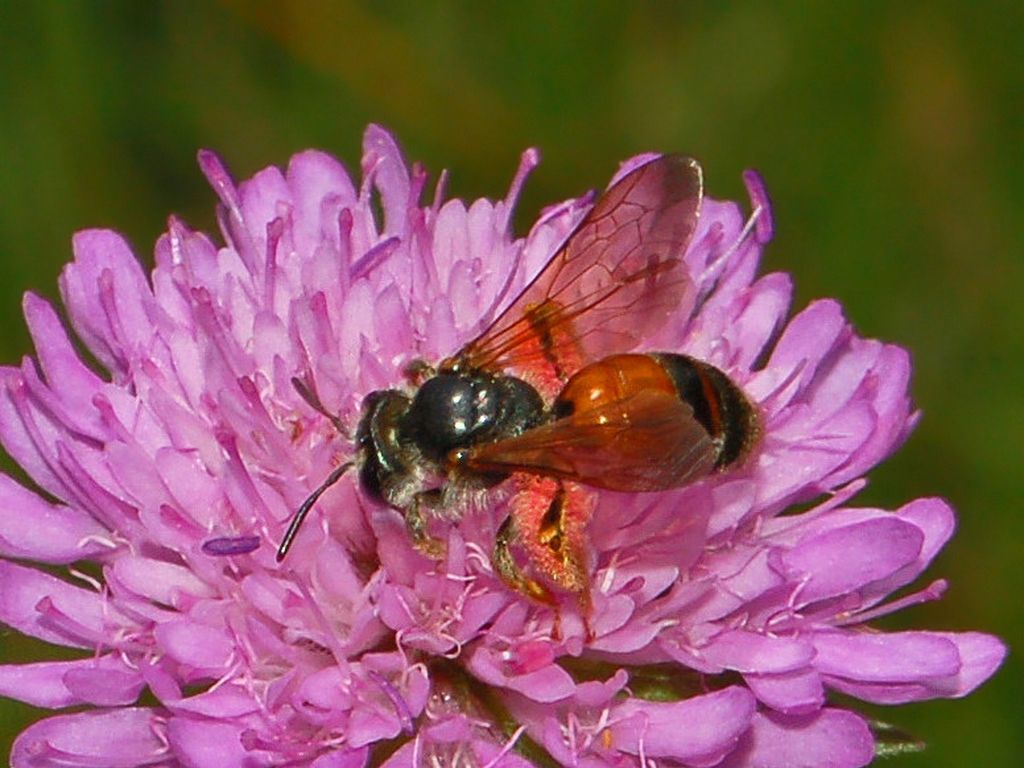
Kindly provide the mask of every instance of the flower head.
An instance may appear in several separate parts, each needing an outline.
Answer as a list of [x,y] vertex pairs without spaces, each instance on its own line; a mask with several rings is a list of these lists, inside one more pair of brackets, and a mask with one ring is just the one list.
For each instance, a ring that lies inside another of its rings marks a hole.
[[940,499],[920,499],[893,511],[851,506],[865,473],[902,443],[917,418],[907,396],[910,362],[904,349],[856,336],[834,301],[817,301],[788,320],[792,284],[786,274],[757,275],[761,250],[773,233],[767,197],[756,174],[745,177],[756,214],[746,222],[737,204],[706,199],[684,261],[695,292],[644,347],[682,352],[715,365],[743,390],[759,411],[762,435],[744,465],[669,493],[594,493],[589,627],[570,611],[556,632],[554,611],[504,586],[490,556],[508,498],[494,492],[438,526],[445,554],[434,558],[417,550],[398,512],[370,499],[352,472],[325,491],[284,564],[274,554],[294,509],[353,454],[352,435],[369,392],[404,386],[413,360],[439,361],[470,339],[537,273],[593,202],[588,196],[549,208],[522,240],[510,236],[511,208],[538,155],[527,151],[504,200],[444,201],[444,176],[424,206],[425,172],[407,166],[391,136],[372,126],[365,137],[360,184],[328,155],[308,151],[237,186],[214,154],[201,152],[199,163],[218,196],[223,247],[173,217],[156,247],[156,267],[148,278],[122,238],[108,230],[79,232],[60,286],[70,329],[45,300],[28,294],[23,307],[38,355],[2,372],[0,439],[39,491],[0,476],[0,621],[28,635],[83,651],[82,659],[0,667],[0,693],[46,708],[77,708],[33,724],[15,742],[14,766],[474,766],[861,766],[874,756],[874,738],[865,717],[829,702],[830,691],[881,704],[966,695],[994,672],[1006,652],[998,639],[980,633],[873,632],[872,618],[942,594],[943,581],[892,598],[917,578],[953,532],[953,513]]

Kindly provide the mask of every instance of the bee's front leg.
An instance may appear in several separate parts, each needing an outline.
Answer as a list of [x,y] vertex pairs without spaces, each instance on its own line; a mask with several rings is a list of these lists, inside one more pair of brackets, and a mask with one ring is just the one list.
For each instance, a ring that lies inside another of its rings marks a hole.
[[428,521],[428,510],[435,509],[441,504],[443,497],[439,488],[418,492],[413,496],[409,506],[402,510],[407,529],[417,550],[427,556],[438,560],[444,558],[446,551],[446,546],[444,541],[430,536],[427,529]]

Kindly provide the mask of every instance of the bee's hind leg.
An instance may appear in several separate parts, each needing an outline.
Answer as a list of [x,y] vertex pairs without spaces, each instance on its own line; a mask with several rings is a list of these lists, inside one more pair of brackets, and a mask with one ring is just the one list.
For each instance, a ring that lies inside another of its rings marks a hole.
[[510,502],[510,512],[497,533],[493,559],[495,570],[508,587],[556,609],[556,629],[558,625],[558,597],[549,587],[524,573],[513,557],[510,547],[515,542],[525,551],[531,567],[558,588],[576,595],[588,636],[590,635],[589,616],[591,611],[590,580],[588,569],[589,549],[586,538],[586,529],[593,507],[593,496],[575,484],[544,477],[524,476],[520,478],[520,487]]

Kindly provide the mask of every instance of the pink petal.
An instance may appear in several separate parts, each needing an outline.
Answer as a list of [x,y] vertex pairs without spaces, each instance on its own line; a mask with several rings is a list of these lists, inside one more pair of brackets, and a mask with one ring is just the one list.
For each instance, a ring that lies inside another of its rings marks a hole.
[[148,313],[152,300],[151,290],[138,261],[121,235],[105,230],[87,230],[76,233],[73,242],[76,260],[65,268],[60,281],[61,293],[76,332],[109,370],[121,370],[152,337],[153,330]]
[[167,706],[177,714],[195,714],[210,718],[221,719],[238,718],[261,710],[261,702],[256,699],[251,691],[245,690],[243,684],[229,684],[189,697],[178,700]]
[[480,648],[474,653],[467,663],[468,668],[484,682],[517,691],[535,701],[548,703],[560,700],[572,695],[575,685],[571,676],[559,665],[552,663],[524,674],[517,674],[514,668],[498,658],[496,654],[488,649]]
[[461,200],[450,200],[439,211],[433,231],[433,238],[431,251],[432,265],[436,273],[431,277],[440,285],[448,285],[452,267],[470,256],[469,247],[468,212]]
[[995,673],[1005,659],[1008,652],[1007,645],[1000,639],[988,634],[976,632],[945,633],[940,632],[934,634],[956,645],[959,653],[961,666],[958,674],[945,695],[955,698],[960,698],[970,693]]
[[33,481],[56,498],[67,501],[74,499],[75,494],[65,481],[65,476],[55,466],[51,440],[55,437],[55,431],[49,419],[37,420],[39,410],[31,405],[26,382],[23,373],[16,368],[0,367],[0,441],[6,451]]
[[183,619],[163,622],[156,627],[154,635],[159,646],[173,658],[178,661],[201,670],[215,672],[226,668],[235,655],[235,643],[220,629]]
[[[250,178],[238,185],[238,194],[243,217],[249,230],[253,236],[254,245],[261,254],[266,244],[267,225],[282,214],[286,214],[291,207],[291,190],[279,168],[271,166],[263,169]],[[263,271],[264,263],[260,263],[258,274]]]
[[[310,763],[310,768],[364,768],[369,758],[369,747],[363,747],[358,749],[352,749],[338,748],[320,756]],[[390,761],[386,764],[391,765]]]
[[923,498],[909,502],[894,513],[902,519],[915,525],[922,531],[924,538],[921,550],[915,562],[889,578],[873,586],[870,591],[881,596],[885,596],[916,579],[927,567],[953,534],[956,524],[955,514],[946,500],[936,498]]
[[918,527],[894,517],[869,520],[831,530],[804,540],[779,558],[781,566],[791,580],[806,582],[798,595],[803,604],[856,591],[867,584],[887,577],[916,560],[921,550],[924,536]]
[[728,630],[714,637],[709,644],[700,650],[708,662],[741,672],[776,673],[789,672],[806,666],[814,656],[814,647],[808,643],[795,638],[777,637],[739,630]]
[[117,559],[114,563],[109,576],[121,586],[135,594],[166,606],[178,606],[183,596],[195,598],[212,597],[216,594],[209,584],[197,577],[193,571],[185,567],[146,557],[126,555]]
[[87,665],[81,665],[66,672],[64,682],[70,692],[84,702],[98,706],[115,706],[135,703],[144,685],[138,670],[134,670],[122,664],[119,668],[105,669]]
[[86,514],[71,507],[47,503],[36,494],[24,488],[6,475],[0,475],[0,554],[14,558],[27,558],[51,564],[66,564],[111,551],[114,545],[106,528]]
[[775,337],[785,321],[791,303],[793,287],[791,277],[781,273],[773,273],[760,278],[749,290],[739,314],[730,320],[723,333],[732,351],[730,363],[742,369],[752,366]]
[[396,141],[386,130],[376,125],[370,125],[364,135],[364,172],[372,169],[374,182],[380,193],[384,212],[384,219],[381,235],[385,236],[403,233],[406,225],[406,213],[411,202],[409,195],[410,182],[406,164]]
[[631,699],[613,708],[611,731],[613,748],[634,755],[644,754],[649,757],[664,757],[686,762],[700,761],[714,763],[714,757],[723,755],[732,749],[749,724],[755,709],[755,699],[745,688],[731,687],[716,692],[676,702],[654,702]]
[[29,292],[25,297],[23,303],[25,317],[45,380],[70,410],[85,413],[93,413],[92,396],[104,386],[102,380],[82,362],[55,310],[49,302]]
[[[289,162],[286,177],[294,199],[294,213],[296,248],[302,253],[313,253],[318,245],[324,240],[330,241],[337,237],[337,224],[336,211],[343,207],[351,208],[356,200],[356,192],[351,180],[343,165],[326,153],[312,150],[294,155]],[[325,205],[330,200],[334,205]]]
[[801,717],[789,717],[764,713],[754,714],[750,730],[735,753],[724,762],[722,768],[858,768],[869,764],[875,756],[873,738],[865,721],[857,715],[842,710],[826,709],[816,715]]
[[[118,613],[103,597],[95,592],[75,587],[56,578],[31,569],[0,561],[0,620],[24,633],[53,643],[90,648],[99,637],[106,637],[121,617]],[[50,616],[59,620],[56,625]]]
[[847,325],[838,302],[822,299],[813,303],[792,318],[778,342],[762,374],[756,377],[752,387],[752,394],[756,400],[763,401],[773,390],[795,374],[793,383],[785,387],[783,393],[775,393],[773,407],[777,410],[784,406],[814,377],[819,361],[826,357],[847,331]]
[[243,726],[235,722],[181,717],[171,717],[167,723],[167,736],[171,750],[184,768],[249,768],[254,765],[265,765],[270,764],[267,754],[248,750],[243,744]]
[[0,666],[0,695],[15,698],[38,707],[58,708],[82,704],[109,706],[129,704],[136,700],[144,684],[139,672],[128,667],[118,656],[104,656],[97,659],[91,658],[66,662],[45,662],[29,664]]
[[814,665],[822,674],[833,675],[860,682],[915,682],[954,675],[960,670],[960,657],[955,643],[934,633],[921,632],[866,633],[858,632],[819,632],[814,635],[814,644],[818,654]]
[[819,710],[824,703],[825,693],[821,676],[816,670],[798,670],[790,673],[764,675],[754,674],[745,674],[744,679],[750,689],[760,701],[775,710],[784,714],[806,714]]
[[874,682],[835,677],[828,677],[828,686],[866,701],[889,705],[939,698],[960,698],[972,692],[995,672],[1005,658],[1007,650],[1005,644],[996,637],[980,633],[933,633],[925,633],[937,640],[945,640],[955,648],[959,657],[959,665],[955,674],[939,677],[923,678],[918,682]]
[[60,766],[90,768],[132,768],[166,762],[169,756],[167,748],[158,735],[159,722],[152,710],[140,708],[107,710],[52,717],[35,723],[19,735],[12,748],[11,761],[12,768],[56,768]]
[[346,737],[349,744],[356,748],[365,746],[379,741],[393,739],[402,732],[402,726],[399,720],[393,713],[384,711],[368,703],[364,704],[351,710],[348,724],[346,730]]
[[491,768],[536,768],[536,764],[517,754],[514,749],[488,740],[478,738],[474,740],[472,749],[477,758],[477,764],[487,766]]
[[911,367],[909,355],[904,349],[893,345],[879,344],[879,349],[873,364],[866,374],[854,399],[869,402],[877,418],[877,425],[872,435],[854,456],[845,468],[832,479],[833,484],[841,484],[858,477],[889,455],[904,441],[917,418],[911,414],[911,402],[907,392],[909,386]]
[[340,712],[350,709],[353,705],[353,697],[350,689],[351,683],[351,672],[346,668],[334,666],[322,669],[307,675],[298,687],[294,697],[297,706],[306,705],[326,711]]

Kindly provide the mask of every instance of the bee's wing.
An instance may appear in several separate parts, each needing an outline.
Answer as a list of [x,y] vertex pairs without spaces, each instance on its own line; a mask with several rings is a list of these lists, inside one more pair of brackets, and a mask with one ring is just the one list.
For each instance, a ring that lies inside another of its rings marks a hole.
[[622,491],[655,491],[682,486],[712,472],[717,456],[717,449],[710,435],[694,416],[692,408],[674,395],[656,390],[645,390],[595,409],[563,418],[530,430],[517,437],[469,448],[468,467],[479,472],[525,472],[576,480],[593,486]]
[[470,368],[496,371],[529,370],[541,363],[551,365],[563,381],[584,364],[611,353],[627,351],[660,326],[681,301],[691,283],[681,260],[696,228],[702,196],[702,170],[696,160],[676,155],[663,155],[635,168],[606,191],[535,279],[487,329],[450,359]]

